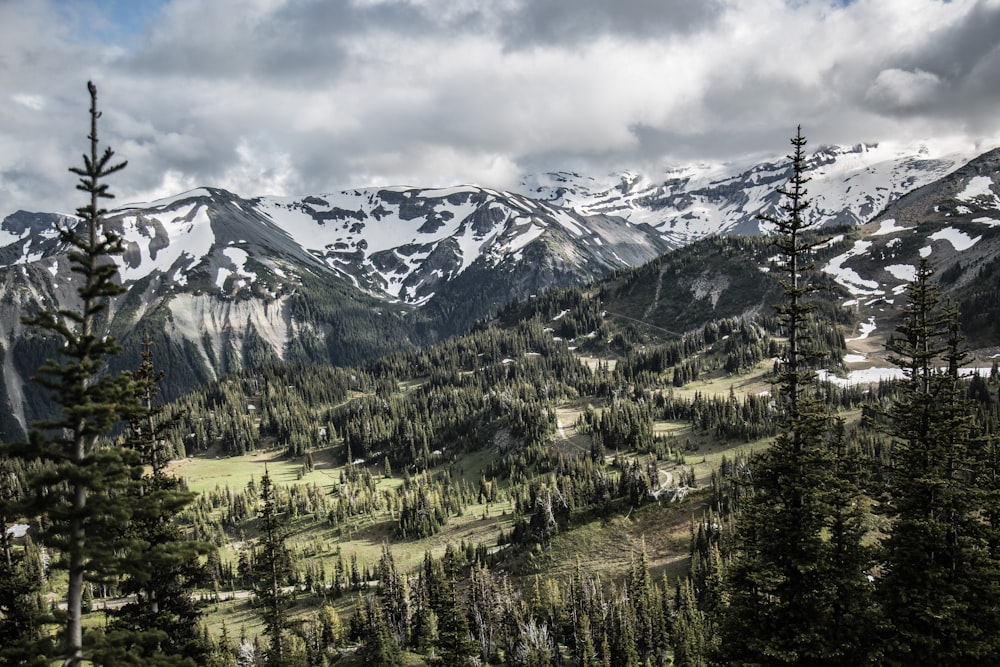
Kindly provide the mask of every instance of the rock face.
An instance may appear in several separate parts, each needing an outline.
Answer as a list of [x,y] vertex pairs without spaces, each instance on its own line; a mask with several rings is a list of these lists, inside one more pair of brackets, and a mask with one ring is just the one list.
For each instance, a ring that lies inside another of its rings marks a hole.
[[[154,338],[155,363],[168,371],[167,397],[238,368],[280,358],[349,364],[407,345],[420,345],[463,331],[511,299],[523,299],[545,288],[580,285],[637,265],[699,238],[717,233],[766,233],[755,217],[777,205],[776,187],[788,178],[786,163],[692,166],[669,171],[662,180],[622,173],[602,180],[571,174],[547,174],[526,179],[519,193],[472,186],[432,189],[400,187],[363,189],[295,198],[244,198],[222,190],[206,187],[155,202],[123,206],[109,214],[107,228],[122,236],[126,252],[115,259],[126,293],[111,303],[105,327],[123,343],[122,366],[137,364],[142,330],[149,329]],[[20,211],[0,223],[0,351],[4,372],[0,395],[0,438],[16,437],[32,419],[45,412],[46,399],[34,383],[24,382],[53,351],[52,343],[21,327],[21,316],[42,309],[76,306],[76,283],[55,226],[76,224],[70,216]],[[909,200],[899,198],[920,186],[954,188],[949,202],[937,204],[955,224],[987,227],[990,207],[983,179],[995,178],[996,155],[985,156],[939,181],[944,175],[969,161],[961,155],[941,158],[858,145],[849,149],[823,149],[812,156],[812,214],[826,223],[864,224],[891,202],[897,211]],[[706,275],[702,291],[717,301],[723,288]],[[848,269],[860,252],[840,263]]]

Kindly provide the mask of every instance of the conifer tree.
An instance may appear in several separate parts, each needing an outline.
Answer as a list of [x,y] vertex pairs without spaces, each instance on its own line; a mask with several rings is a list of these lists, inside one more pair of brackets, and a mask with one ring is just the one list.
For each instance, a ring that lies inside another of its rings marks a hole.
[[146,331],[141,363],[132,376],[133,401],[126,413],[126,444],[150,471],[134,482],[129,491],[133,517],[125,531],[129,555],[123,561],[122,593],[132,599],[120,608],[108,612],[113,618],[111,625],[127,643],[128,652],[136,657],[157,655],[161,663],[169,656],[178,661],[188,657],[197,663],[204,662],[210,647],[200,636],[199,627],[201,614],[194,596],[195,588],[208,582],[208,572],[199,560],[212,550],[211,545],[186,539],[180,528],[171,520],[194,499],[194,494],[184,490],[180,480],[166,473],[165,466],[169,459],[165,437],[176,421],[162,418],[163,408],[154,403],[162,373],[157,373],[152,362],[152,343]]
[[273,484],[266,468],[260,484],[260,544],[253,556],[253,587],[260,604],[260,613],[269,642],[266,661],[269,666],[281,667],[284,663],[285,644],[283,634],[287,624],[287,608],[291,597],[282,589],[292,572],[292,558],[285,544],[280,517],[275,500]]
[[365,660],[365,664],[374,667],[394,667],[400,663],[401,651],[393,632],[390,628],[379,604],[373,598],[369,598],[365,601],[368,607],[367,612],[368,626],[362,651]]
[[888,346],[892,360],[906,375],[900,395],[890,410],[893,441],[890,493],[893,522],[889,536],[884,540],[884,575],[880,581],[879,596],[886,622],[887,663],[908,665],[989,664],[1000,659],[996,636],[1000,603],[996,593],[997,563],[991,551],[988,530],[982,516],[985,499],[976,462],[977,439],[974,428],[972,408],[959,383],[959,369],[965,360],[955,309],[939,308],[939,294],[928,263],[923,259],[908,290],[903,320]]
[[117,527],[127,523],[130,509],[120,492],[134,475],[127,455],[121,448],[104,445],[102,440],[120,420],[120,412],[127,399],[127,378],[106,372],[107,360],[121,349],[113,336],[103,335],[108,300],[124,289],[114,281],[117,270],[111,256],[122,253],[121,239],[103,226],[102,200],[113,197],[103,179],[125,168],[125,162],[116,163],[110,147],[101,152],[97,129],[98,111],[96,86],[88,82],[90,98],[89,154],[83,154],[83,166],[69,169],[81,178],[76,188],[86,193],[90,200],[76,211],[81,220],[59,229],[60,239],[68,246],[71,269],[83,283],[77,290],[79,301],[75,307],[40,312],[23,320],[61,341],[58,358],[46,360],[35,380],[51,392],[60,416],[34,424],[28,442],[12,448],[12,454],[24,460],[40,459],[41,465],[27,477],[34,505],[25,511],[26,515],[45,515],[45,529],[40,538],[45,546],[61,556],[57,564],[68,571],[66,615],[60,654],[66,665],[78,665],[84,660],[83,602],[88,579],[97,579],[116,571],[119,548]]
[[[811,306],[805,297],[819,288],[806,279],[807,255],[817,242],[804,237],[809,224],[804,215],[808,207],[804,148],[806,141],[799,130],[792,140],[791,177],[787,186],[777,190],[783,197],[781,216],[761,216],[778,228],[777,247],[782,258],[784,303],[777,308],[780,322],[788,338],[779,373],[780,390],[777,400],[781,410],[782,430],[773,445],[753,463],[753,492],[738,520],[739,550],[729,571],[730,601],[723,618],[721,653],[732,664],[776,664],[859,665],[868,659],[858,660],[857,650],[847,651],[848,639],[856,642],[870,625],[864,617],[850,618],[850,627],[841,627],[835,636],[829,630],[845,620],[837,617],[839,600],[846,594],[860,594],[855,582],[863,580],[865,559],[860,543],[860,531],[842,531],[845,540],[835,549],[826,535],[838,521],[859,522],[860,516],[843,514],[833,501],[844,482],[837,478],[836,455],[829,445],[830,419],[822,402],[809,390],[814,380],[807,363],[819,354],[810,343],[808,329]],[[863,652],[871,649],[870,642],[861,641]],[[847,542],[847,535],[859,541]]]
[[0,643],[0,667],[47,664],[42,655],[51,652],[50,642],[43,638],[43,626],[47,618],[40,604],[40,595],[43,584],[40,554],[26,533],[23,546],[14,545],[13,520],[18,514],[22,490],[21,473],[11,460],[0,458],[0,636],[7,639]]
[[468,664],[471,656],[475,654],[475,647],[472,642],[467,618],[459,606],[453,583],[441,562],[431,558],[429,553],[425,553],[423,575],[427,589],[428,603],[437,618],[437,644],[442,664],[448,667],[457,667]]

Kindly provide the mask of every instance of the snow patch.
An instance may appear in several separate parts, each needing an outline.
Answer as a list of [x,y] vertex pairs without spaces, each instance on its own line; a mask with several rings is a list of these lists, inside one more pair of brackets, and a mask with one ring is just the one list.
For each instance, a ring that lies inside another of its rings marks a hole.
[[867,322],[863,322],[859,324],[859,328],[860,332],[859,336],[853,338],[845,339],[846,342],[861,340],[868,338],[872,332],[876,330],[876,322],[874,316],[870,316]]
[[29,524],[14,524],[7,527],[6,534],[14,538],[22,538],[26,535],[29,528]]
[[963,191],[956,196],[956,199],[969,202],[975,199],[982,197],[991,198],[995,196],[991,189],[993,182],[991,178],[986,176],[974,176],[968,183]]
[[947,227],[928,237],[932,240],[946,240],[950,242],[956,250],[963,251],[969,249],[983,237],[981,235],[974,238],[959,230],[952,227]]
[[863,255],[871,247],[872,243],[868,241],[857,240],[852,249],[832,259],[827,266],[823,268],[824,272],[833,275],[835,280],[842,285],[853,295],[876,294],[879,288],[879,282],[863,279],[855,270],[841,266],[851,257]]
[[[127,265],[123,256],[117,254],[114,258],[123,282],[140,279],[156,271],[167,273],[181,257],[186,255],[194,260],[191,264],[196,263],[209,252],[215,239],[207,207],[201,205],[189,221],[178,216],[178,211],[169,211],[159,214],[146,212],[141,218],[129,216],[121,220],[125,245],[137,249],[141,261],[134,267]],[[166,247],[161,247],[154,252],[149,248],[153,243],[150,221],[158,222],[166,233],[169,240]],[[191,208],[187,208],[185,217],[190,215]]]
[[[859,385],[874,384],[882,381],[901,380],[906,377],[903,369],[896,367],[872,367],[872,368],[849,371],[846,378],[838,377],[825,370],[818,371],[819,379],[843,387]],[[960,377],[971,377],[975,375],[987,376],[992,372],[990,368],[967,367],[960,369]],[[947,370],[942,368],[938,371],[943,372]]]
[[903,231],[910,231],[912,228],[896,226],[896,220],[891,218],[882,221],[878,230],[872,233],[872,236],[881,236]]
[[890,265],[885,267],[886,271],[896,278],[908,282],[913,282],[916,278],[916,267],[909,265]]

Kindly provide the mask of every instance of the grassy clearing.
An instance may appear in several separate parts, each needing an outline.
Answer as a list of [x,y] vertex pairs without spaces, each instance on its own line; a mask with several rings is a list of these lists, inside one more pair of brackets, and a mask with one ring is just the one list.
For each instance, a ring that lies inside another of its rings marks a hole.
[[[691,525],[701,517],[707,505],[707,492],[698,490],[679,503],[650,504],[637,508],[619,508],[603,517],[593,512],[576,514],[570,528],[555,535],[546,546],[514,552],[500,567],[528,584],[534,574],[557,577],[569,576],[579,559],[585,571],[616,579],[627,573],[635,555],[644,549],[655,576],[664,571],[672,581],[687,572]],[[493,549],[500,531],[509,531],[514,522],[514,507],[501,487],[502,503],[468,505],[458,516],[453,515],[437,534],[420,540],[399,540],[395,534],[395,518],[386,510],[371,516],[354,517],[338,526],[306,516],[289,520],[286,542],[296,555],[300,569],[322,567],[329,579],[339,557],[347,566],[354,555],[360,568],[373,569],[387,543],[400,570],[414,573],[419,568],[427,551],[439,558],[449,544],[483,544]],[[192,491],[203,493],[219,487],[242,490],[251,479],[259,481],[266,468],[277,485],[316,484],[328,492],[338,485],[343,468],[335,447],[312,452],[313,471],[305,471],[302,459],[287,459],[280,450],[258,451],[240,457],[195,456],[171,463],[171,472],[184,478]],[[705,486],[724,455],[732,456],[738,451],[754,451],[768,442],[719,442],[713,433],[696,430],[688,422],[664,421],[654,424],[654,433],[670,438],[672,447],[684,455],[684,464],[694,467],[698,487]],[[210,632],[218,635],[224,622],[231,637],[238,637],[242,629],[251,637],[260,631],[260,622],[245,591],[219,591],[220,600],[208,604],[206,619]],[[772,387],[763,379],[771,367],[762,364],[753,374],[734,376],[718,373],[672,391],[682,396],[761,393]],[[585,455],[591,447],[590,435],[576,431],[575,424],[595,399],[584,397],[558,405],[553,447],[569,455]],[[453,478],[475,488],[488,465],[496,459],[498,453],[489,448],[467,454],[450,466]],[[334,600],[300,595],[292,612],[295,617],[310,618],[321,605],[329,603],[346,619],[352,614],[357,594],[347,593]],[[395,490],[403,483],[399,474],[384,478],[381,462],[372,462],[370,469],[376,477],[378,492]],[[677,463],[662,460],[657,464],[663,484],[676,479]],[[236,562],[243,546],[237,539],[220,550],[224,562]],[[410,391],[420,383],[401,386],[401,391]],[[414,656],[408,656],[411,665],[423,664]],[[635,452],[623,452],[622,457],[638,456]],[[351,655],[340,662],[351,664]]]
[[312,451],[314,470],[303,475],[303,460],[285,458],[282,450],[259,450],[242,456],[226,457],[210,454],[198,455],[172,461],[168,467],[168,472],[184,479],[191,491],[202,493],[217,488],[243,489],[252,480],[259,481],[267,469],[274,483],[283,485],[316,483],[322,487],[332,487],[339,478],[332,469],[332,449]]
[[618,579],[627,573],[635,556],[645,550],[652,573],[656,576],[665,571],[672,580],[687,573],[692,521],[698,521],[707,506],[706,493],[694,493],[678,503],[648,504],[623,514],[615,513],[604,517],[590,516],[576,517],[570,529],[556,534],[546,547],[539,547],[520,557],[518,565],[527,578],[537,574],[547,577],[561,578],[571,574],[579,562],[583,572],[590,574],[600,574],[608,579]]

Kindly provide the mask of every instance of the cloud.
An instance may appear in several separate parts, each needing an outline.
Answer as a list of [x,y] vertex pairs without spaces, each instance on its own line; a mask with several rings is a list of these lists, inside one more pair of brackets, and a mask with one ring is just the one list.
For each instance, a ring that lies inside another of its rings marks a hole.
[[927,104],[942,93],[943,83],[937,75],[922,70],[908,71],[895,68],[890,68],[881,71],[866,93],[866,98],[884,112],[907,111]]
[[102,136],[130,166],[110,184],[123,200],[149,199],[202,185],[226,187],[244,195],[312,193],[372,185],[406,184],[432,186],[474,182],[496,187],[514,185],[524,171],[570,169],[605,173],[618,168],[656,169],[683,159],[734,159],[764,152],[782,154],[795,125],[802,123],[812,144],[931,139],[944,132],[979,139],[1000,137],[1000,0],[795,0],[580,0],[571,4],[546,0],[163,0],[135,13],[99,0],[42,0],[30,3],[0,3],[0,85],[8,103],[0,105],[0,217],[18,208],[71,210],[77,203],[67,165],[77,162],[86,137],[86,80],[95,79],[101,92]]
[[725,5],[718,0],[704,0],[697,2],[686,0],[619,0],[615,3],[604,0],[575,0],[570,8],[560,0],[522,0],[513,5],[512,11],[505,14],[500,22],[500,31],[506,44],[514,48],[547,47],[562,45],[577,47],[592,39],[610,36],[622,39],[647,40],[661,40],[672,35],[687,34],[709,28],[720,16]]

